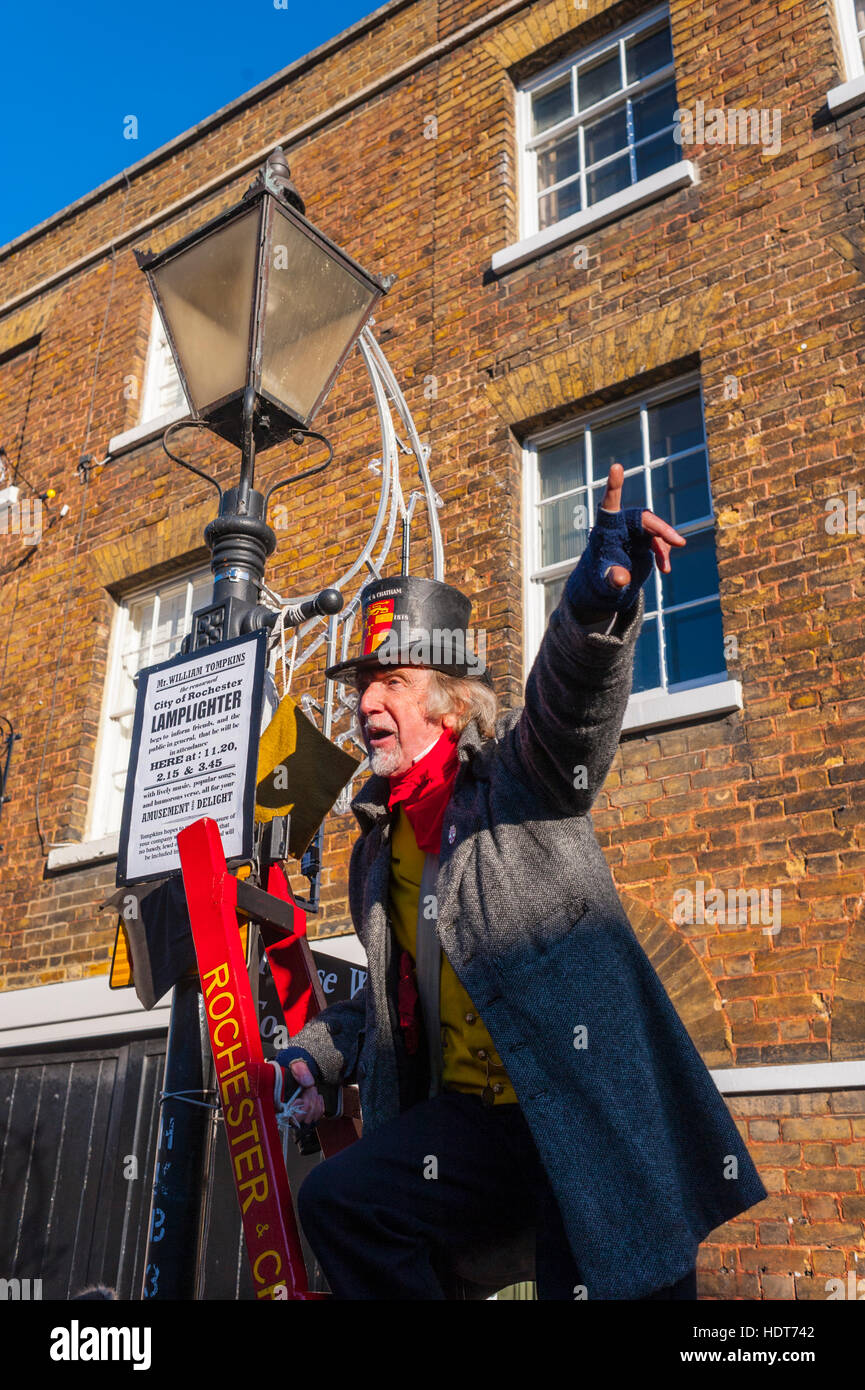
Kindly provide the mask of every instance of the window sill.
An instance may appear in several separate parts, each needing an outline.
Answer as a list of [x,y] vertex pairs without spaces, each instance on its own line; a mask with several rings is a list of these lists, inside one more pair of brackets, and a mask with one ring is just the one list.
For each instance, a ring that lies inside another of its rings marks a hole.
[[575,239],[579,234],[591,231],[602,225],[663,197],[670,192],[700,182],[697,167],[693,162],[683,160],[597,203],[585,211],[578,213],[493,254],[491,264],[493,272],[498,274],[535,259],[549,251]]
[[703,715],[728,713],[743,707],[741,682],[734,680],[727,680],[675,693],[636,695],[630,697],[622,727],[622,732],[651,729],[690,721]]
[[849,80],[830,90],[826,98],[828,110],[832,116],[838,116],[852,109],[865,103],[865,75]]
[[53,848],[49,853],[46,867],[48,872],[59,872],[64,870],[79,869],[116,859],[118,852],[119,834],[116,832],[101,839]]
[[168,426],[189,415],[188,407],[182,406],[168,411],[110,439],[108,446],[108,456],[114,456],[120,454],[160,436]]

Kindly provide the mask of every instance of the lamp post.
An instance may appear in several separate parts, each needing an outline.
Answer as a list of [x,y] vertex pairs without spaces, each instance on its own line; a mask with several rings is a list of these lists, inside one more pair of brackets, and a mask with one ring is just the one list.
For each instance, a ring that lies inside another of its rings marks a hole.
[[[136,250],[137,264],[146,274],[192,414],[168,428],[162,442],[170,457],[213,485],[219,494],[219,514],[205,529],[214,581],[211,603],[195,612],[182,649],[190,652],[273,624],[276,614],[258,603],[266,562],[277,541],[267,521],[267,505],[274,490],[325,469],[329,459],[261,492],[255,488],[255,455],[282,442],[324,438],[309,427],[379,300],[393,282],[372,276],[307,220],[282,149],[274,151],[238,204],[158,254]],[[207,1146],[208,1108],[200,1103],[210,1064],[202,997],[197,975],[175,984],[166,1056],[163,1099],[144,1283],[144,1297],[174,1300],[195,1297],[199,1259],[201,1198]],[[238,485],[224,491],[214,478],[171,452],[167,442],[175,431],[192,427],[207,429],[241,449]],[[299,607],[302,618],[338,612],[344,602],[338,590],[328,589]]]
[[264,612],[255,613],[266,557],[275,549],[275,535],[266,522],[266,504],[275,487],[263,494],[254,488],[255,454],[287,440],[302,441],[370,315],[390,283],[368,273],[304,217],[304,204],[294,185],[282,149],[276,149],[238,204],[158,254],[135,251],[137,262],[147,276],[192,414],[169,431],[191,425],[209,429],[242,450],[239,485],[223,493],[214,480],[203,474],[220,492],[220,512],[205,532],[212,556],[215,585],[212,605],[195,616],[191,646],[193,650],[262,625]]

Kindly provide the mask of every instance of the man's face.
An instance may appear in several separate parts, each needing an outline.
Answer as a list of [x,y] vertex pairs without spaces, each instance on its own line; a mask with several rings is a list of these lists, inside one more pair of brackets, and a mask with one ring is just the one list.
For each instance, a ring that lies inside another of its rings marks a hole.
[[408,770],[415,758],[429,747],[441,734],[445,726],[444,718],[428,719],[425,712],[426,694],[431,672],[424,668],[406,666],[360,670],[357,675],[358,702],[357,713],[361,734],[368,751],[372,773],[383,776],[399,775]]

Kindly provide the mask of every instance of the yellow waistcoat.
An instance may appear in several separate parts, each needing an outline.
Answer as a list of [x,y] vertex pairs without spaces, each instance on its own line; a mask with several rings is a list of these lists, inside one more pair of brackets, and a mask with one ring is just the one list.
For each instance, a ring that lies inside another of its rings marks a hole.
[[[515,1092],[484,1024],[444,952],[442,952],[440,997],[440,1017],[442,1029],[442,1088],[481,1094],[488,1082],[493,1091],[493,1103],[517,1103]],[[424,859],[424,854],[419,848],[409,819],[402,805],[397,805],[398,816],[393,827],[390,882],[390,903],[394,932],[399,948],[408,951],[415,961],[418,902]]]

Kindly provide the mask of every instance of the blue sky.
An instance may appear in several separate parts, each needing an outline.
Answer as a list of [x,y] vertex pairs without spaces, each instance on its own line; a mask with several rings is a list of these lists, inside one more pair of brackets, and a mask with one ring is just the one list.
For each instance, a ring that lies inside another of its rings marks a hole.
[[[0,19],[0,46],[4,52],[0,125],[0,246],[32,227],[380,6],[381,0],[330,0],[316,4],[287,0],[287,9],[275,9],[274,0],[154,0],[135,5],[124,0],[7,1]],[[136,116],[138,139],[124,139],[124,123],[127,116]]]

